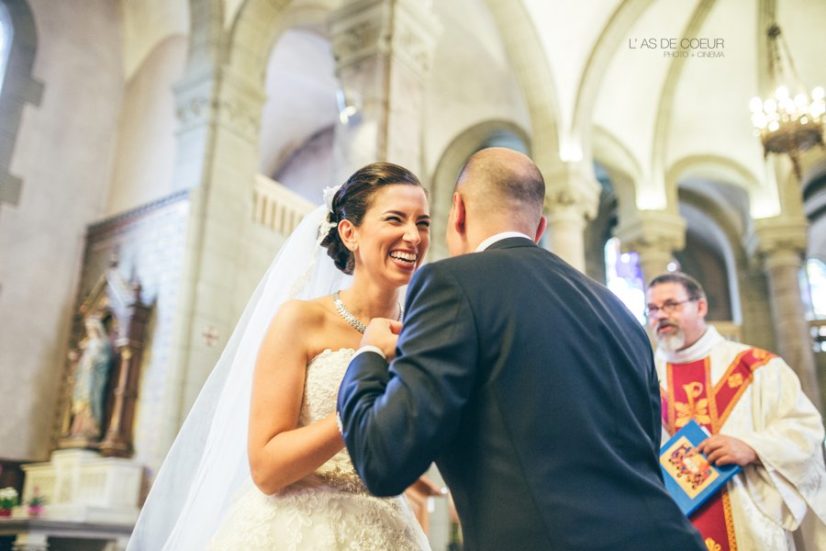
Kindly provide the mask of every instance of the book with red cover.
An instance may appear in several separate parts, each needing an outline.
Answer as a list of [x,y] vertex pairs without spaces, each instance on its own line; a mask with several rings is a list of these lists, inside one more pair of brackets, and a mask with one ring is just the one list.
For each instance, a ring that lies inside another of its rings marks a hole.
[[737,465],[715,466],[709,462],[706,456],[697,450],[697,446],[709,436],[708,432],[692,419],[676,433],[660,450],[660,464],[666,488],[686,516],[690,515],[742,469]]

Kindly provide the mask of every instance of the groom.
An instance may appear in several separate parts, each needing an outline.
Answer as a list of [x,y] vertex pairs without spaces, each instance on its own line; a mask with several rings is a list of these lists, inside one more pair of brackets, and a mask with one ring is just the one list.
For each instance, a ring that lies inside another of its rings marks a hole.
[[338,404],[342,433],[354,465],[371,492],[384,497],[399,494],[435,461],[455,497],[467,550],[650,550],[700,550],[706,547],[664,489],[658,464],[660,429],[658,385],[650,346],[643,329],[613,294],[535,243],[546,228],[542,212],[546,186],[538,169],[528,157],[511,150],[490,147],[472,156],[457,181],[448,222],[447,241],[452,258],[423,266],[412,279],[407,294],[404,327],[397,339],[398,326],[389,320],[372,321],[339,389]]

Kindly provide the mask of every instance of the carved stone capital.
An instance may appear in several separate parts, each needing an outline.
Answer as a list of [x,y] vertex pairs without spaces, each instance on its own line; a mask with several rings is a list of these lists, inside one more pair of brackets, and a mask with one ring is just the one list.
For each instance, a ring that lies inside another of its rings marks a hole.
[[686,224],[684,219],[679,215],[666,211],[641,210],[636,212],[634,218],[630,220],[623,220],[615,230],[614,235],[620,239],[623,250],[637,252],[641,254],[657,252],[665,253],[670,257],[674,252],[682,249],[685,244],[685,236]]
[[258,87],[244,78],[224,69],[218,75],[211,72],[186,77],[175,86],[177,105],[176,113],[180,124],[179,131],[183,132],[215,122],[253,141],[258,139],[261,111],[265,98]]
[[434,48],[441,26],[428,7],[419,0],[397,0],[391,3],[384,0],[357,0],[348,3],[331,14],[328,23],[332,38],[333,50],[339,72],[376,55],[390,55],[397,58],[421,77],[429,72]]
[[591,168],[582,163],[561,163],[551,168],[542,170],[546,185],[545,208],[552,218],[556,216],[578,216],[585,220],[594,219],[598,208],[600,188]]
[[666,211],[636,211],[632,219],[621,220],[621,224],[613,233],[620,239],[623,252],[637,252],[644,279],[649,281],[658,275],[666,271],[674,252],[684,247],[686,223],[679,215]]
[[799,266],[806,251],[808,225],[804,219],[778,217],[757,220],[753,231],[748,240],[748,248],[751,253],[761,259],[767,268],[779,266]]

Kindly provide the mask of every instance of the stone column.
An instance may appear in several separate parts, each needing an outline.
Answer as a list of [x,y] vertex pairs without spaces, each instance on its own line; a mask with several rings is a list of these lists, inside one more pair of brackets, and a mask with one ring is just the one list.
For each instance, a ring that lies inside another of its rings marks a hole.
[[782,219],[765,219],[756,221],[754,250],[758,253],[767,276],[769,287],[769,298],[778,354],[789,364],[799,377],[803,390],[818,408],[821,409],[821,397],[817,377],[815,359],[801,291],[799,276],[806,247],[806,233],[807,229],[805,221]]
[[586,223],[596,215],[599,198],[599,186],[590,167],[580,161],[579,163],[562,163],[552,168],[542,170],[546,185],[545,207],[548,215],[548,249],[582,272],[585,272],[585,256],[584,233]]
[[648,211],[636,211],[632,220],[621,220],[613,234],[620,239],[623,252],[637,252],[643,277],[646,284],[654,277],[666,271],[674,252],[684,248],[686,223],[678,214],[667,211]]
[[358,109],[357,113],[337,127],[335,140],[337,181],[341,181],[359,167],[377,160],[385,160],[400,164],[420,175],[422,168],[422,118],[425,84],[430,69],[432,54],[440,26],[427,5],[420,0],[351,0],[330,15],[329,21],[338,78],[349,102]]
[[175,87],[179,122],[175,179],[176,187],[190,190],[190,198],[185,255],[180,290],[180,298],[163,407],[160,414],[165,421],[158,442],[158,450],[166,450],[226,343],[236,321],[235,293],[241,256],[244,252],[243,231],[252,213],[252,200],[257,168],[260,115],[265,99],[263,85],[255,76],[241,74],[205,55],[192,56],[186,75]]

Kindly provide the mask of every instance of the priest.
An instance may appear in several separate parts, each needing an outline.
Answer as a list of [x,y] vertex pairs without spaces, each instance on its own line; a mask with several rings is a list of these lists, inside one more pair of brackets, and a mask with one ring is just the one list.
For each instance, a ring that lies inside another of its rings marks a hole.
[[661,387],[663,442],[693,418],[712,435],[698,447],[716,465],[738,464],[743,469],[724,489],[706,502],[691,518],[709,549],[721,551],[740,549],[786,550],[795,548],[792,533],[809,513],[816,515],[822,531],[826,516],[826,473],[823,454],[824,428],[820,414],[803,392],[797,376],[781,358],[765,350],[726,340],[705,321],[708,307],[705,293],[699,283],[688,275],[675,272],[656,276],[647,288],[647,318],[657,341],[656,364]]

